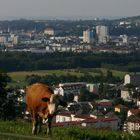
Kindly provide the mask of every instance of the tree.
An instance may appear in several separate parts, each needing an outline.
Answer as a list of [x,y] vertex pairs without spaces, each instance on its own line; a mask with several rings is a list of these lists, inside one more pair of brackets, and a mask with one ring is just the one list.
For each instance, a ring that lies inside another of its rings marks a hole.
[[7,82],[9,78],[9,77],[6,73],[0,72],[0,118],[3,118],[5,116],[4,113],[4,109],[6,108],[7,98],[7,91],[6,90]]
[[92,93],[89,92],[86,88],[82,88],[80,91],[79,101],[94,101],[96,97],[97,99],[97,96]]
[[115,98],[113,101],[114,105],[123,104],[124,106],[124,100],[121,98]]
[[18,100],[17,99],[19,94],[15,93],[18,91],[15,89],[11,88],[7,88],[7,82],[9,82],[9,79],[11,82],[10,78],[11,79],[6,73],[2,72],[0,72],[0,118],[5,120],[8,119],[12,119],[18,116],[19,114],[19,109],[17,108],[18,102],[17,104]]
[[99,96],[101,100],[103,97],[103,95],[104,85],[102,81],[99,86]]

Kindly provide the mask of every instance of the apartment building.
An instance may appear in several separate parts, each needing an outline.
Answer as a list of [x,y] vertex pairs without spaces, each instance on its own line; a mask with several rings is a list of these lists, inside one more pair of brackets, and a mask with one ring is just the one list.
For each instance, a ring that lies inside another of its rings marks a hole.
[[107,26],[98,25],[100,26],[96,26],[96,34],[98,39],[98,43],[101,44],[106,44],[109,40],[108,30]]
[[94,39],[93,35],[93,31],[88,29],[89,30],[83,31],[83,42],[86,43],[93,43]]

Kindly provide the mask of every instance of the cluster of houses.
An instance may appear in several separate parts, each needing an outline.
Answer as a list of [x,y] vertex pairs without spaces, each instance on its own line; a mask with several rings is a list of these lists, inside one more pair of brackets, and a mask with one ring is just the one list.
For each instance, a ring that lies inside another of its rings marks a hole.
[[[140,81],[140,76],[136,74],[126,74],[124,78],[124,82],[123,85],[119,86],[120,90],[120,97],[123,101],[128,103],[129,104],[133,103],[133,105],[132,106],[121,104],[121,103],[114,105],[113,100],[101,99],[103,100],[98,100],[95,102],[79,102],[79,100],[78,96],[82,87],[86,87],[90,92],[96,91],[98,94],[98,85],[91,84],[87,84],[83,82],[75,83],[67,83],[59,84],[55,91],[64,96],[66,94],[74,94],[73,102],[69,103],[66,109],[59,112],[55,117],[53,125],[55,126],[59,126],[78,125],[84,127],[89,127],[101,129],[122,130],[132,133],[135,131],[140,131],[140,87],[139,89]],[[125,119],[121,116],[118,114],[125,114]],[[136,91],[138,93],[136,97],[134,95]],[[128,87],[133,84],[133,88]]]

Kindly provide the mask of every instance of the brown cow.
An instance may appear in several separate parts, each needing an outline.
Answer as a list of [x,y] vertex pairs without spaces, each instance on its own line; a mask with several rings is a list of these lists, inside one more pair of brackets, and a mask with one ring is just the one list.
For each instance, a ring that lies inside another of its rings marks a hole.
[[31,113],[32,119],[32,133],[35,134],[37,133],[37,128],[39,124],[39,130],[40,132],[42,120],[46,120],[48,126],[47,129],[47,134],[51,134],[51,122],[53,117],[57,111],[58,104],[59,105],[65,106],[67,105],[65,101],[64,103],[62,96],[58,95],[59,94],[54,94],[52,89],[48,86],[44,84],[38,83],[36,83],[26,88],[26,98],[27,110]]

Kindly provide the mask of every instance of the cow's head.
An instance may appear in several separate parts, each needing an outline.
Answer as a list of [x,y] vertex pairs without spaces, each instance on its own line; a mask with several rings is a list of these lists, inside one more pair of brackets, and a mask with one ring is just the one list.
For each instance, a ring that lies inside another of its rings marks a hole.
[[45,97],[41,99],[45,102],[48,102],[48,110],[50,115],[52,115],[57,112],[57,109],[60,104],[61,106],[66,107],[67,105],[67,104],[64,100],[63,96],[56,94],[52,94],[50,98],[51,99],[49,99]]

